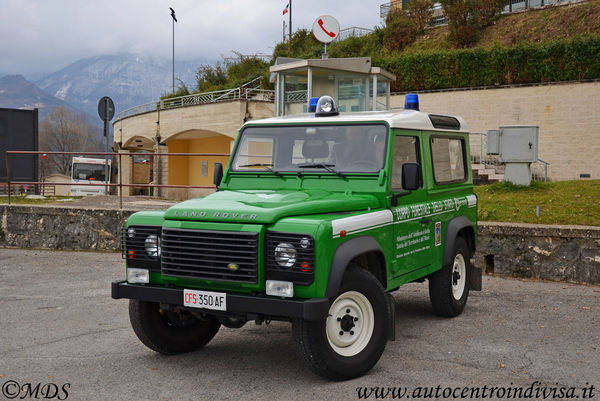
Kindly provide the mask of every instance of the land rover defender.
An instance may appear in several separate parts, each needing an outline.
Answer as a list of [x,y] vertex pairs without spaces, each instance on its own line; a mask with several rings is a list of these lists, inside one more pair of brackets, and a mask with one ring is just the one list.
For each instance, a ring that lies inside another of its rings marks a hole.
[[413,102],[400,111],[339,113],[331,97],[321,97],[314,113],[247,122],[241,128],[227,169],[215,164],[216,192],[203,198],[188,200],[163,211],[137,212],[128,219],[123,230],[123,253],[126,263],[126,280],[112,282],[112,298],[129,298],[129,313],[133,330],[144,345],[159,353],[172,354],[193,351],[207,344],[217,333],[221,325],[239,328],[249,321],[260,323],[273,320],[290,321],[298,352],[311,370],[329,379],[342,380],[363,375],[377,363],[387,343],[395,338],[394,298],[388,294],[407,283],[428,280],[430,299],[434,313],[451,318],[463,312],[470,290],[481,290],[481,271],[470,263],[477,241],[477,199],[473,192],[468,133],[465,123],[457,117],[420,112]]

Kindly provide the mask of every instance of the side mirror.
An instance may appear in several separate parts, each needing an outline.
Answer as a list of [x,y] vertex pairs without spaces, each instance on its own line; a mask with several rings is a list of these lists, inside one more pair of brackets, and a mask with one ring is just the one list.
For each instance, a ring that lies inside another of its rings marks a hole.
[[214,170],[213,181],[214,185],[218,188],[220,185],[221,181],[223,177],[223,167],[222,163],[218,162],[216,162],[214,166]]
[[421,168],[419,164],[415,163],[405,163],[402,167],[402,186],[404,190],[412,191],[420,188],[422,184],[421,172]]

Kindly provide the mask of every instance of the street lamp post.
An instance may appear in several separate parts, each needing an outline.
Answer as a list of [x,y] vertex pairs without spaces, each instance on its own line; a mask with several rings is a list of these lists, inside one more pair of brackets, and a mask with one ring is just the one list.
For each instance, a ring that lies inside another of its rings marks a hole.
[[175,79],[174,76],[174,26],[175,22],[178,22],[175,15],[175,10],[174,12],[173,8],[169,8],[171,12],[172,22],[172,93],[175,93],[174,84]]

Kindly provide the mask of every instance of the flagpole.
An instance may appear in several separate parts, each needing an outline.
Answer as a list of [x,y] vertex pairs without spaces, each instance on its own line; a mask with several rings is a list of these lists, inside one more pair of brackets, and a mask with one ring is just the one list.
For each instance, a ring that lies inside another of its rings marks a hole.
[[292,36],[292,0],[289,0],[289,39],[291,42]]

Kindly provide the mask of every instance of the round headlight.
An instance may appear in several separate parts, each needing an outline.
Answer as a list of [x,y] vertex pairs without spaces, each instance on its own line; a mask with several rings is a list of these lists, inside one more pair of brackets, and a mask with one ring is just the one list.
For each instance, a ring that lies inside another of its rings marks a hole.
[[275,248],[274,253],[274,257],[277,264],[281,267],[286,269],[291,267],[295,264],[296,260],[296,250],[292,244],[288,243],[279,243]]
[[135,236],[136,232],[134,228],[132,227],[131,227],[127,229],[127,234],[129,238],[133,238]]
[[161,250],[160,245],[160,238],[156,235],[152,234],[147,237],[144,244],[145,246],[145,250],[148,255],[149,256],[153,258],[158,258],[160,255]]

